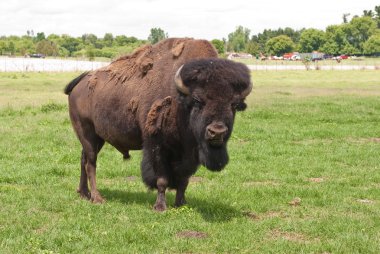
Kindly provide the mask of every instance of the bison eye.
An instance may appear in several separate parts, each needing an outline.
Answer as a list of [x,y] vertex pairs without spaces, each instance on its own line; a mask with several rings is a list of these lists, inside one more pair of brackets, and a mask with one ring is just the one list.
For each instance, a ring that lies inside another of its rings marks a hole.
[[196,97],[193,97],[193,106],[198,108],[202,108],[204,106],[204,102],[200,99]]
[[232,103],[231,105],[233,109],[234,110],[239,111],[243,111],[245,110],[247,106],[246,103],[242,102],[234,102],[236,103]]

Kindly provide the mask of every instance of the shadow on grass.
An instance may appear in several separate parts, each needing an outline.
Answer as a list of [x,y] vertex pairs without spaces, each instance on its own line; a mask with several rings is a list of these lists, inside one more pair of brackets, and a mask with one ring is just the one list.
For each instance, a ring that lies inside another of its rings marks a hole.
[[[242,215],[241,211],[235,209],[227,204],[222,203],[220,200],[210,199],[212,198],[206,199],[193,198],[188,195],[187,198],[187,206],[191,208],[200,213],[204,220],[212,222],[225,222],[237,217],[241,217]],[[148,205],[152,208],[154,204],[156,199],[156,191],[138,192],[113,190],[106,188],[102,188],[104,189],[100,189],[100,193],[102,193],[107,200],[112,201],[120,202],[126,204],[135,204]],[[168,191],[167,196],[167,202],[170,209],[177,209],[173,207],[174,203],[174,193]]]

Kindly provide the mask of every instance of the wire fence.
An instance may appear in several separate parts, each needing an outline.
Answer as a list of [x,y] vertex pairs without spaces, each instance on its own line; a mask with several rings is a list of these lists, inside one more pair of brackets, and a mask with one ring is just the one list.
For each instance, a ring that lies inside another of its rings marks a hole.
[[109,62],[98,62],[92,61],[74,60],[60,59],[24,58],[20,58],[0,57],[0,72],[58,72],[79,71],[83,71],[94,70],[109,64]]
[[380,70],[380,66],[372,65],[316,65],[312,64],[307,67],[308,66],[302,65],[288,65],[284,64],[286,65],[247,65],[250,70],[257,70],[274,71],[295,70],[347,70],[345,71],[354,70]]
[[[105,66],[109,64],[109,62],[102,62],[67,59],[47,59],[0,57],[0,72],[57,72],[80,71],[94,70]],[[380,62],[378,61],[372,63],[367,61],[359,62],[344,62],[338,63],[334,61],[326,62],[325,60],[320,62],[311,62],[309,66],[309,70],[380,70]],[[307,70],[306,66],[300,62],[284,61],[272,61],[268,62],[259,62],[251,63],[245,62],[250,70],[278,71],[289,70]]]

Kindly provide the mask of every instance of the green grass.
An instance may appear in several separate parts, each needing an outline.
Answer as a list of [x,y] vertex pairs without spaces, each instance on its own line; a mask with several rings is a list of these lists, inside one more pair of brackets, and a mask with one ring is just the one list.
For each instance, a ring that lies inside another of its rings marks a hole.
[[[253,72],[254,89],[248,100],[249,109],[237,116],[233,134],[229,143],[230,164],[220,173],[212,173],[203,168],[198,171],[196,181],[191,182],[187,191],[188,205],[178,209],[172,208],[175,193],[168,192],[169,210],[158,214],[152,210],[156,194],[147,190],[140,179],[141,152],[132,152],[132,159],[125,162],[120,154],[108,145],[101,151],[98,163],[98,187],[108,202],[101,205],[95,205],[80,199],[75,191],[79,181],[80,146],[74,134],[67,113],[66,97],[62,92],[64,85],[79,73],[30,73],[24,74],[0,73],[0,253],[249,253],[380,253],[380,82],[380,71],[289,71],[274,72]],[[201,238],[182,237],[177,234],[184,231],[195,231],[204,233]],[[294,206],[288,203],[297,197],[301,199],[300,205]]]

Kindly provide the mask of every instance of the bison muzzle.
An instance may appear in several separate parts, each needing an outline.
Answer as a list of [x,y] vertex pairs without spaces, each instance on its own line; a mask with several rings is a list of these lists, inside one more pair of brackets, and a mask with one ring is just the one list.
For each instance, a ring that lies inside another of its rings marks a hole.
[[96,203],[100,203],[104,201],[96,187],[96,165],[97,155],[106,141],[122,153],[125,158],[129,158],[129,151],[143,149],[143,157],[141,166],[143,182],[149,187],[157,189],[158,193],[154,209],[161,212],[166,209],[165,193],[167,188],[176,189],[175,207],[185,204],[185,192],[190,178],[201,164],[211,171],[221,171],[228,162],[227,143],[231,135],[236,111],[246,109],[245,99],[251,91],[250,73],[245,65],[227,60],[217,58],[217,54],[213,46],[205,40],[181,39],[172,38],[155,44],[142,47],[130,55],[119,58],[106,67],[90,72],[84,73],[69,83],[64,92],[69,95],[69,112],[73,127],[82,146],[81,173],[78,191],[81,197],[87,198]]

